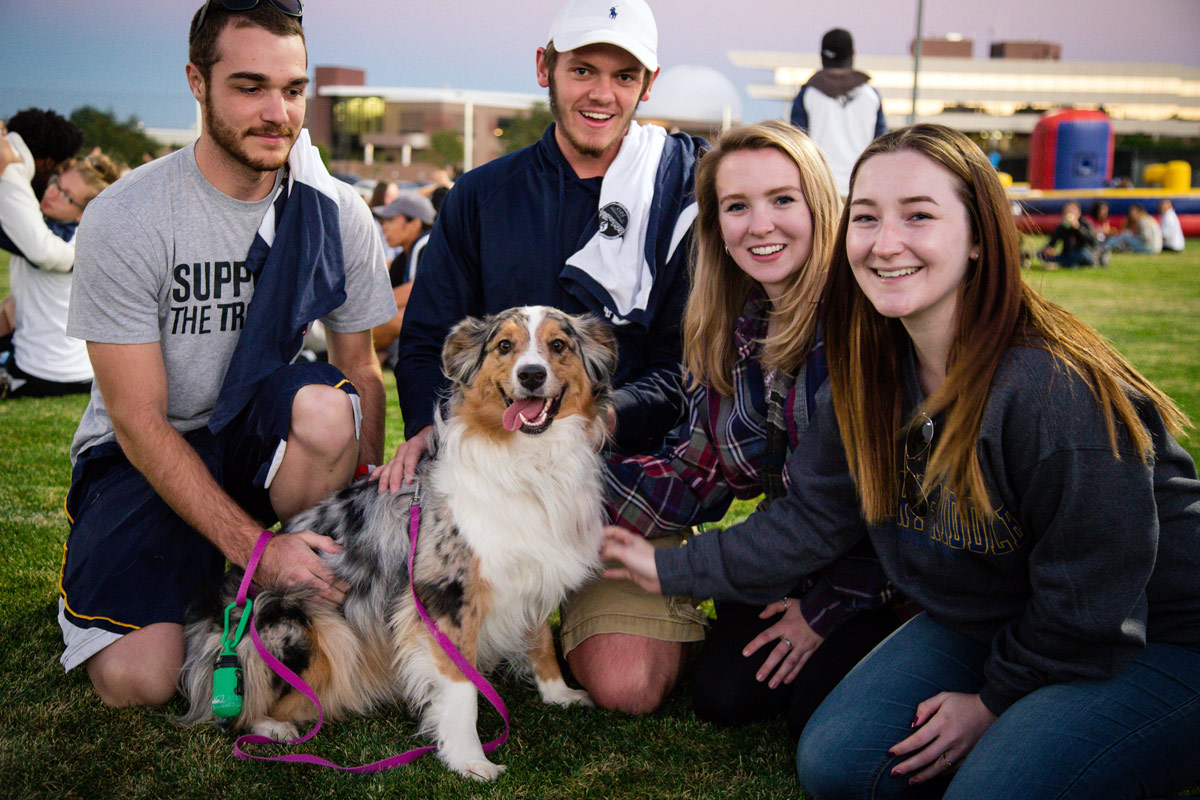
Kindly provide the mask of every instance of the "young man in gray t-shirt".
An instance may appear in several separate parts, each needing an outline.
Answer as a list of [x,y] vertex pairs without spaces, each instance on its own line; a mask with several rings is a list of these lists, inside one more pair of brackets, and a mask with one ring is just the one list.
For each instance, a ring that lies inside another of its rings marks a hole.
[[[357,465],[381,461],[385,400],[370,330],[396,314],[381,246],[366,207],[350,188],[335,181],[324,183],[327,210],[341,231],[345,301],[324,316],[331,364],[283,364],[250,382],[249,398],[227,424],[208,424],[248,320],[255,291],[272,291],[266,310],[291,300],[295,283],[264,277],[273,269],[270,258],[257,277],[245,266],[252,242],[278,190],[304,118],[307,59],[298,1],[290,14],[286,2],[261,3],[248,11],[231,11],[211,0],[193,17],[187,77],[204,114],[204,129],[195,145],[136,170],[92,202],[79,230],[69,334],[87,340],[96,383],[71,449],[75,468],[67,506],[72,525],[64,564],[59,618],[67,648],[62,660],[67,670],[83,662],[101,699],[111,705],[160,704],[172,697],[183,652],[183,607],[197,583],[223,570],[225,560],[245,566],[264,526],[287,519],[349,481]],[[316,551],[335,552],[334,541],[306,531],[274,536],[262,555],[255,581],[275,585],[311,584],[330,604],[342,601],[342,589]],[[253,325],[243,348],[261,348],[256,355],[280,344]],[[301,278],[318,267],[300,263]]]

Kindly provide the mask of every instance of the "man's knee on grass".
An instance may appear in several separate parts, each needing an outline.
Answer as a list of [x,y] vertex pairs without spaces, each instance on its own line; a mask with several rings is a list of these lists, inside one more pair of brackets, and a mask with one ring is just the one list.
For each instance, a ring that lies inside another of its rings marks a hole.
[[587,638],[567,656],[574,675],[599,707],[637,715],[651,713],[661,706],[676,684],[686,660],[686,644],[624,634],[599,634]]
[[135,631],[122,637],[90,658],[86,663],[88,675],[102,702],[111,707],[152,706],[165,704],[173,697],[177,688],[178,672],[182,662],[184,647],[181,626],[168,623],[159,623]]

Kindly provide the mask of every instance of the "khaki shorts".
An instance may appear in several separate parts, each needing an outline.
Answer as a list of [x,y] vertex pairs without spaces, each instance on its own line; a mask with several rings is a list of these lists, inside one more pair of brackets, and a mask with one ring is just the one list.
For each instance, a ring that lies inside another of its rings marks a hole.
[[[666,597],[650,594],[630,581],[617,581],[600,578],[583,586],[564,601],[561,611],[561,642],[564,656],[590,636],[608,633],[624,633],[670,642],[698,642],[704,639],[707,619],[691,597],[678,596]],[[674,536],[650,540],[655,547],[666,548],[678,546],[684,537]]]

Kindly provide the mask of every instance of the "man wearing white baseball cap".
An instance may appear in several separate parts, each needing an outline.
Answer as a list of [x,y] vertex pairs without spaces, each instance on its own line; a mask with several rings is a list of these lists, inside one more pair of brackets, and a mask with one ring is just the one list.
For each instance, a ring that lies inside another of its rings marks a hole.
[[567,1],[560,7],[551,26],[549,41],[558,52],[566,52],[593,44],[613,44],[633,55],[652,73],[657,73],[657,27],[649,6],[637,0],[611,5],[607,2]]
[[[465,316],[481,316],[521,305],[551,305],[572,313],[593,312],[609,320],[618,343],[611,448],[617,455],[658,452],[667,433],[678,423],[683,407],[680,322],[688,291],[687,257],[695,211],[692,170],[703,140],[632,121],[639,102],[648,98],[658,71],[656,22],[644,0],[566,0],[554,17],[545,46],[536,49],[537,81],[548,90],[555,121],[537,143],[471,171],[456,183],[441,208],[406,309],[396,375],[407,440],[380,473],[381,489],[395,491],[412,477],[420,454],[428,447],[435,401],[444,382],[439,352],[449,328]],[[598,580],[567,600],[563,608],[563,649],[575,676],[600,706],[641,714],[655,709],[674,686],[685,662],[688,643],[703,639],[702,617],[686,601],[654,597],[633,586]]]

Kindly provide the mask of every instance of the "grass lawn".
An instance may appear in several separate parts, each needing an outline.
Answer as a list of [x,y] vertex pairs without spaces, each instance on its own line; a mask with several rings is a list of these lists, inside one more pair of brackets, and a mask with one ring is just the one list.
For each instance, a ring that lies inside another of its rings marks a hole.
[[[69,480],[68,445],[86,398],[0,401],[0,679],[0,795],[16,798],[251,798],[285,796],[299,786],[311,797],[568,798],[752,798],[803,797],[794,775],[793,754],[782,723],[761,724],[731,731],[700,724],[692,715],[685,685],[660,713],[638,719],[592,709],[557,710],[541,706],[533,689],[502,678],[497,685],[513,716],[513,736],[495,758],[509,770],[496,784],[481,787],[448,774],[435,758],[375,776],[355,777],[299,765],[239,763],[232,757],[230,740],[211,729],[179,729],[171,720],[184,709],[179,699],[165,710],[107,710],[95,698],[81,670],[66,676],[57,663],[61,645],[55,620],[57,581],[67,529],[62,504]],[[1098,327],[1142,370],[1177,400],[1193,420],[1200,421],[1200,242],[1191,241],[1187,252],[1151,257],[1115,256],[1109,269],[1028,273],[1030,282]],[[406,712],[391,709],[365,719],[328,726],[308,750],[340,763],[361,764],[416,746],[415,727]],[[389,449],[398,441],[401,424],[389,375]],[[483,702],[480,727],[486,742],[500,730],[499,718]],[[7,255],[0,253],[0,298],[8,291]],[[1184,441],[1195,458],[1200,456],[1200,433]],[[745,516],[752,504],[740,504],[729,517]]]

